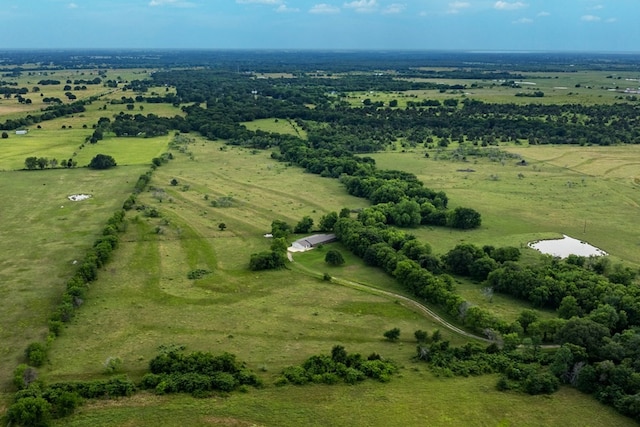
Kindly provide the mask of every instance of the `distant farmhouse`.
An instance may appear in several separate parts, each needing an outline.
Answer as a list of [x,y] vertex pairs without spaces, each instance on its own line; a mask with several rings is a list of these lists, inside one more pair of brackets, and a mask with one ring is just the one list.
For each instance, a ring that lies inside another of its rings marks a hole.
[[314,248],[321,244],[330,243],[336,240],[335,234],[316,234],[294,241],[289,250],[296,252],[306,251]]
[[17,135],[26,135],[28,132],[28,130],[16,130],[15,133]]

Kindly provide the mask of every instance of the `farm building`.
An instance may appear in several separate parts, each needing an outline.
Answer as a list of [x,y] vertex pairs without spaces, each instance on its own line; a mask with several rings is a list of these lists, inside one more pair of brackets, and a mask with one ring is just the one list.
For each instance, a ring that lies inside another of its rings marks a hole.
[[316,234],[294,241],[290,249],[290,250],[295,251],[304,251],[309,250],[315,247],[320,244],[330,243],[336,240],[335,234]]
[[16,130],[15,133],[17,135],[26,135],[28,132],[28,130]]

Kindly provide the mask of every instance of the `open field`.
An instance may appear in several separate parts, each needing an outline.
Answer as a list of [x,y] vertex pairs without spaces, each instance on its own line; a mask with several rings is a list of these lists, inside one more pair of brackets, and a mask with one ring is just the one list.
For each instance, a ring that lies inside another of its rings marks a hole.
[[499,426],[528,427],[548,426],[587,427],[611,426],[624,427],[637,425],[632,421],[616,414],[612,408],[603,406],[572,389],[563,389],[551,396],[533,396],[495,391],[496,378],[492,376],[469,378],[436,378],[420,364],[407,363],[401,377],[392,379],[389,383],[366,382],[355,386],[302,386],[271,387],[214,399],[197,399],[187,396],[159,396],[142,394],[129,399],[93,402],[81,408],[77,415],[58,424],[72,427],[125,425],[148,426],[246,426],[392,426],[413,426],[456,427],[461,425],[479,427]]
[[[399,108],[404,108],[408,101],[417,102],[426,99],[434,99],[441,100],[453,98],[461,101],[467,98],[487,102],[523,104],[535,103],[550,104],[572,103],[585,105],[627,102],[627,97],[634,96],[622,92],[628,88],[637,90],[639,85],[638,81],[627,81],[626,78],[637,77],[631,73],[613,74],[609,72],[589,71],[580,71],[572,73],[558,73],[548,72],[525,73],[525,79],[514,79],[520,86],[515,88],[502,86],[502,81],[463,79],[421,78],[411,78],[410,81],[466,86],[465,89],[441,91],[437,89],[427,90],[411,90],[400,92],[358,92],[350,93],[346,100],[353,106],[359,106],[366,97],[373,102],[381,101],[387,106],[390,100],[397,99]],[[536,91],[542,91],[545,97],[515,96],[519,93],[530,94]],[[635,99],[637,103],[638,96],[636,93]]]
[[[64,289],[65,283],[75,269],[73,261],[81,258],[99,234],[107,219],[118,209],[133,187],[133,178],[142,173],[148,167],[134,166],[114,169],[108,173],[84,169],[2,172],[0,182],[0,192],[3,196],[0,212],[3,222],[0,232],[0,285],[3,297],[3,308],[0,313],[0,391],[5,392],[8,388],[11,372],[21,362],[24,349],[29,342],[44,339],[47,331],[47,321]],[[91,194],[92,198],[78,202],[71,202],[66,196],[80,193]]]
[[[415,173],[428,187],[445,191],[454,205],[471,206],[483,215],[483,224],[480,229],[469,231],[428,228],[415,229],[415,234],[431,243],[436,252],[443,253],[460,242],[472,242],[483,245],[524,247],[527,242],[543,238],[558,237],[563,233],[588,242],[606,251],[614,257],[640,265],[640,236],[634,223],[640,209],[640,188],[637,183],[637,166],[640,161],[640,148],[636,146],[603,147],[549,146],[511,146],[502,148],[520,155],[528,162],[528,166],[518,166],[515,159],[505,161],[504,165],[484,158],[466,162],[438,159],[432,151],[430,158],[425,158],[423,150],[378,153],[371,156],[381,168],[400,169]],[[458,172],[470,168],[474,172]]]
[[261,119],[242,123],[246,128],[253,131],[260,130],[267,132],[270,132],[283,134],[297,136],[306,140],[306,132],[290,120],[285,120],[273,119]]
[[[455,343],[463,341],[425,318],[387,298],[324,282],[289,270],[270,272],[251,272],[246,269],[249,254],[266,248],[268,244],[261,235],[275,216],[292,222],[306,214],[316,218],[330,209],[363,206],[364,201],[347,196],[336,181],[313,176],[271,161],[263,151],[257,154],[238,148],[219,149],[219,143],[197,143],[189,146],[194,161],[183,155],[157,169],[151,185],[167,192],[160,203],[152,191],[142,194],[139,202],[158,208],[163,217],[154,219],[130,212],[130,224],[115,258],[97,280],[79,314],[52,346],[50,362],[42,372],[47,381],[103,377],[103,361],[110,356],[122,357],[124,372],[139,379],[160,344],[185,344],[189,350],[231,351],[257,371],[266,382],[266,388],[224,398],[199,400],[181,395],[169,398],[143,394],[113,402],[96,402],[82,408],[77,415],[63,421],[65,425],[157,424],[222,425],[419,425],[430,419],[429,425],[525,425],[577,425],[628,425],[632,424],[588,397],[567,389],[546,398],[496,392],[493,375],[472,379],[434,377],[424,366],[410,361],[415,351],[414,330],[440,330]],[[334,344],[343,344],[349,350],[366,354],[377,352],[400,363],[400,375],[387,384],[368,382],[355,386],[273,387],[273,381],[284,366],[299,363],[312,354],[327,353]],[[322,269],[322,251],[296,255],[306,266],[387,289],[397,286],[383,275],[347,255],[347,266]],[[234,195],[234,207],[214,208],[207,203],[219,195]],[[398,344],[386,343],[381,332],[397,326],[403,333]],[[212,273],[196,281],[187,279],[186,274],[197,267]],[[217,228],[219,221],[228,224],[224,232]],[[176,187],[168,183],[174,177],[180,182]]]

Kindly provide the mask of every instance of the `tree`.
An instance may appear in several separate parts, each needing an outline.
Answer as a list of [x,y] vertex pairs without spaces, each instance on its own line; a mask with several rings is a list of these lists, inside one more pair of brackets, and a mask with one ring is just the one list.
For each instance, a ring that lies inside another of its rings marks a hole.
[[322,216],[320,220],[319,227],[321,231],[326,232],[333,231],[333,229],[338,219],[338,214],[335,212],[331,212],[327,214]]
[[351,214],[351,210],[348,208],[342,208],[339,214],[339,218],[349,218]]
[[447,220],[447,225],[453,228],[462,229],[467,229],[478,228],[481,224],[481,217],[479,213],[471,208],[458,207],[449,213]]
[[25,351],[25,356],[30,365],[35,367],[39,367],[43,365],[47,358],[47,351],[46,346],[39,342],[33,342],[29,344]]
[[220,223],[219,222],[218,227],[220,231],[224,231],[226,228],[227,227],[225,223]]
[[278,220],[273,220],[271,226],[271,233],[274,238],[282,237],[286,238],[291,231],[291,226],[284,221]]
[[416,330],[414,333],[415,338],[418,343],[426,343],[428,339],[428,332],[420,330]]
[[312,218],[308,216],[304,216],[297,224],[294,228],[294,233],[302,233],[302,234],[310,232],[313,226],[314,222]]
[[95,169],[99,170],[108,169],[117,165],[116,161],[112,156],[108,155],[101,154],[97,154],[91,161],[88,166],[91,169]]
[[339,251],[332,249],[333,250],[329,250],[325,256],[325,262],[328,264],[333,266],[337,266],[341,265],[345,263],[345,261],[342,255]]
[[38,157],[27,157],[25,160],[25,167],[30,170],[32,170],[36,169],[38,165],[37,158]]
[[557,332],[555,338],[558,343],[571,343],[585,348],[589,354],[595,353],[602,347],[604,338],[609,337],[610,333],[609,329],[605,326],[593,321],[589,319],[574,317],[567,321],[565,325]]
[[2,139],[7,139],[9,136],[7,132],[2,132]]
[[7,419],[11,425],[38,427],[49,426],[51,415],[51,405],[43,397],[24,397],[9,407],[7,411]]
[[582,311],[578,303],[576,297],[569,295],[563,298],[557,310],[558,317],[565,319],[569,319],[575,316],[579,316]]
[[39,157],[37,160],[37,164],[38,166],[41,170],[46,168],[49,163],[49,161],[47,158],[43,157]]
[[178,181],[176,178],[173,178],[170,182],[171,185],[173,186],[177,186],[179,182]]
[[398,340],[400,335],[400,329],[398,328],[394,328],[385,332],[384,332],[383,336],[388,340],[394,342]]
[[524,333],[527,333],[527,328],[528,330],[529,325],[539,320],[539,313],[534,310],[528,309],[524,309],[520,314],[517,319],[523,329]]

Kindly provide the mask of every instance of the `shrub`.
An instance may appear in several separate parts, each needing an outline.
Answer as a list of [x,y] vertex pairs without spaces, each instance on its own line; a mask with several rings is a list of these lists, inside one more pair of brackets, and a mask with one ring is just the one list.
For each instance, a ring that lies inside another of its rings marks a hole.
[[345,261],[342,255],[339,251],[335,250],[332,249],[327,252],[325,256],[325,262],[330,265],[334,266],[338,266],[343,264],[346,262]]
[[112,156],[108,155],[101,154],[97,154],[90,162],[88,166],[91,169],[102,170],[111,168],[116,166],[117,164],[115,160]]
[[7,419],[10,425],[26,426],[33,427],[41,427],[49,425],[51,417],[51,404],[41,397],[26,397],[19,400],[9,407],[7,411]]
[[29,344],[25,351],[25,355],[29,364],[35,367],[39,367],[43,365],[47,358],[47,349],[45,345],[39,342],[34,342]]

